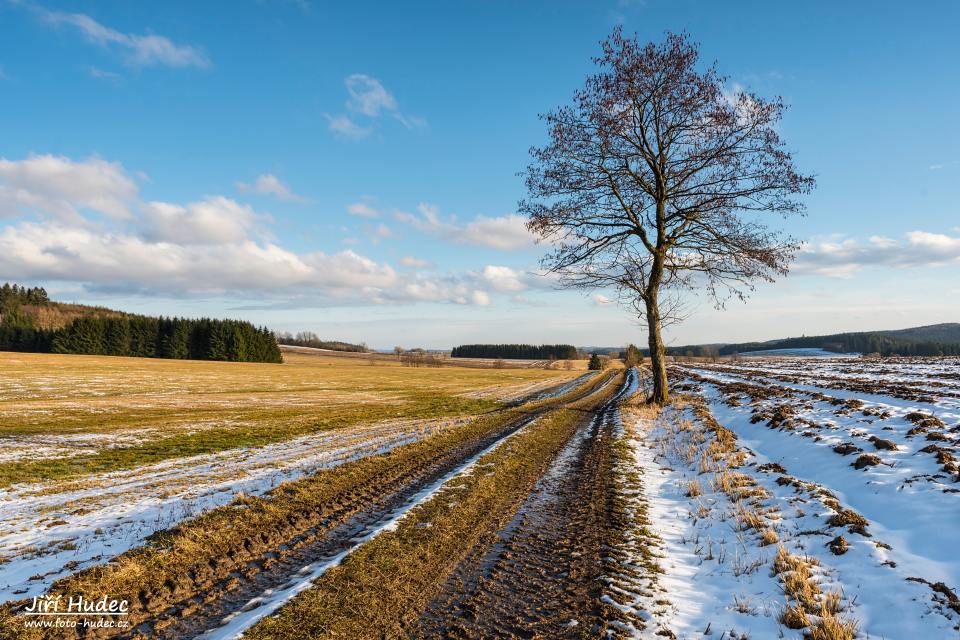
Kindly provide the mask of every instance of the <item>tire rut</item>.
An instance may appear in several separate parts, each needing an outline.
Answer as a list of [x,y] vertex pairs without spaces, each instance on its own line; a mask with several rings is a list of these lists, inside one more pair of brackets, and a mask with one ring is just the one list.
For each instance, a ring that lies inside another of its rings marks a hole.
[[605,601],[603,576],[606,568],[607,541],[611,539],[615,507],[613,438],[619,423],[619,403],[635,383],[635,372],[608,404],[585,420],[508,525],[459,566],[421,618],[417,637],[444,638],[567,638],[602,635],[608,619],[618,616]]

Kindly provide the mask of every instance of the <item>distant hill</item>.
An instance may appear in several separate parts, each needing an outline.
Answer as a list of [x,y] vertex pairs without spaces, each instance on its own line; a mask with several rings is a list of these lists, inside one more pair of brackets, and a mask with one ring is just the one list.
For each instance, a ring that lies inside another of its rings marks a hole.
[[898,330],[880,331],[881,334],[892,337],[907,340],[919,342],[929,342],[945,344],[951,344],[960,343],[960,323],[944,323]]
[[925,356],[960,355],[960,323],[945,323],[897,330],[888,330],[865,332],[852,332],[828,335],[795,337],[759,342],[712,345],[693,345],[667,348],[668,355],[688,355],[704,357],[769,350],[807,348],[820,349],[835,353],[878,353],[882,355]]

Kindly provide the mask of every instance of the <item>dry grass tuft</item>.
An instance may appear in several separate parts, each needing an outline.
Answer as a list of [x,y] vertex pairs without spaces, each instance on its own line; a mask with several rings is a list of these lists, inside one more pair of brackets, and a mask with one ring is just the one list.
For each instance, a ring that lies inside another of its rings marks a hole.
[[793,605],[787,604],[781,611],[777,619],[781,624],[790,629],[801,629],[809,626],[809,621],[806,613],[802,607],[798,605]]
[[809,640],[854,640],[857,633],[858,623],[854,620],[842,618],[825,611],[824,614],[812,625],[808,636]]
[[778,543],[779,539],[777,534],[775,530],[771,528],[767,528],[762,532],[761,537],[761,542],[762,546],[767,546]]

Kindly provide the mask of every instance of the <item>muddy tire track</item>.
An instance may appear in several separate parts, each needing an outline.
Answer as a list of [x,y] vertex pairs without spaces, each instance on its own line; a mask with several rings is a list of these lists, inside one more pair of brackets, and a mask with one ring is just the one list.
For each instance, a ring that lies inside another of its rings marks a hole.
[[445,638],[527,638],[598,637],[604,633],[608,619],[622,615],[604,601],[607,543],[614,535],[616,504],[613,436],[619,421],[618,403],[631,387],[629,380],[619,394],[593,416],[589,415],[541,479],[511,522],[460,564],[422,616],[416,637]]

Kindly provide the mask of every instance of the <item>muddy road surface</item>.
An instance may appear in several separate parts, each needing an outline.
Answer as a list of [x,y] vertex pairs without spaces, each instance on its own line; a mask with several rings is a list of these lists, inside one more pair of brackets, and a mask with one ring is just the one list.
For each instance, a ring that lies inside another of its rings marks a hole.
[[528,638],[595,637],[602,636],[609,619],[617,615],[603,597],[607,542],[615,536],[618,525],[615,506],[613,442],[620,428],[619,402],[637,390],[637,373],[630,372],[620,392],[594,414],[585,416],[581,425],[513,519],[486,547],[476,550],[445,583],[442,594],[433,600],[421,620],[417,637],[502,638]]

